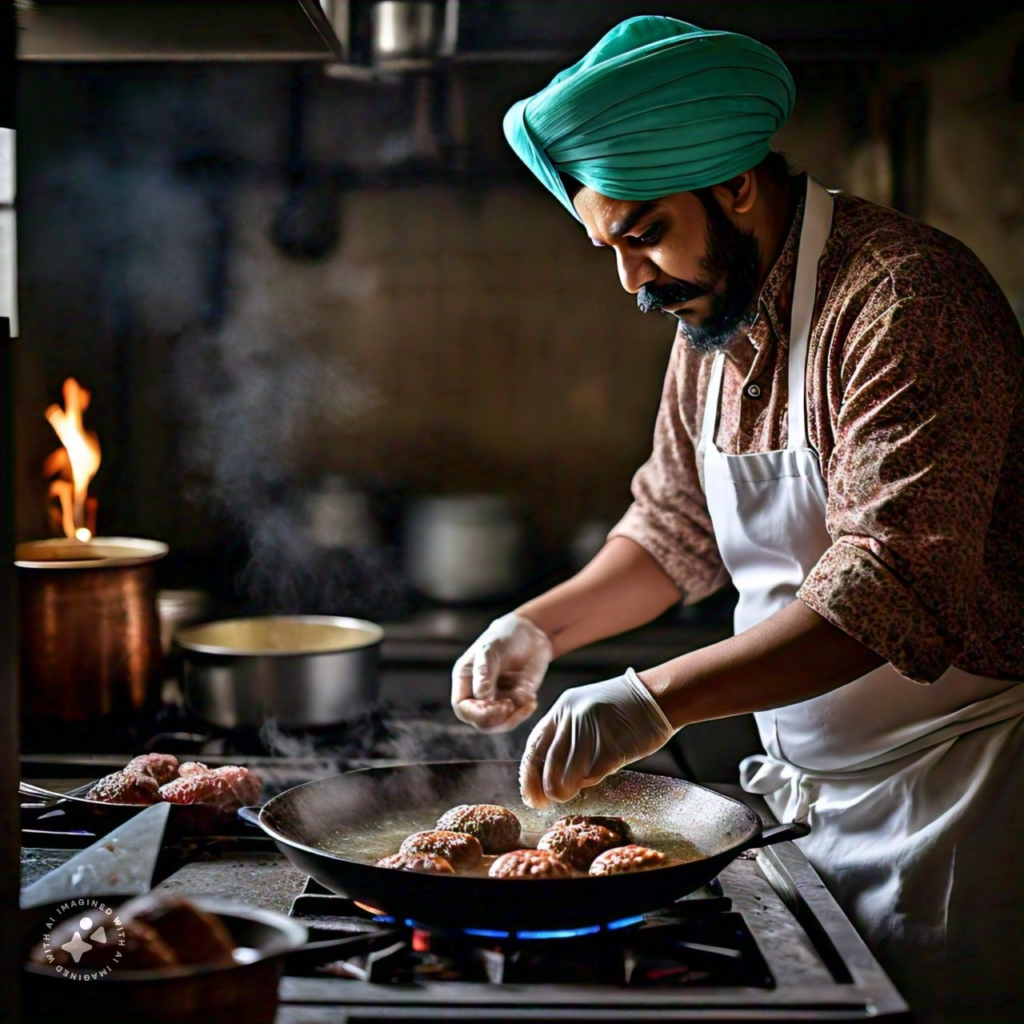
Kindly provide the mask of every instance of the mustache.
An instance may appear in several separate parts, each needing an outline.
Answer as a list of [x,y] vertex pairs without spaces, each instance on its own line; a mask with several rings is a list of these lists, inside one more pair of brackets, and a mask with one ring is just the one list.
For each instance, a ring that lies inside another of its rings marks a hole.
[[664,306],[677,304],[694,299],[708,293],[706,288],[685,282],[677,282],[660,286],[648,285],[642,286],[637,295],[637,305],[642,313],[659,312]]

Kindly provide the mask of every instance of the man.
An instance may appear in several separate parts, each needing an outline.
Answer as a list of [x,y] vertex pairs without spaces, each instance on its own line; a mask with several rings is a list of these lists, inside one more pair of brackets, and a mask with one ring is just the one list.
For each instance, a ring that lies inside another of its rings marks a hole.
[[660,311],[678,320],[651,457],[634,478],[634,503],[594,560],[576,577],[495,622],[461,658],[453,671],[453,705],[459,718],[487,732],[513,728],[532,714],[547,665],[559,654],[648,622],[679,600],[698,601],[731,577],[740,594],[734,638],[654,667],[565,692],[530,734],[520,771],[523,799],[537,807],[564,800],[660,746],[687,724],[754,711],[766,752],[740,766],[745,788],[763,795],[780,820],[805,819],[813,829],[801,846],[924,1021],[1016,1020],[1020,996],[1021,757],[1024,716],[1024,468],[1021,333],[1005,298],[976,257],[953,239],[894,212],[791,175],[768,141],[791,111],[795,91],[787,69],[771,50],[741,35],[705,31],[669,18],[629,19],[608,33],[583,59],[506,115],[505,132],[516,153],[585,228],[593,244],[614,252],[621,284],[645,312]]

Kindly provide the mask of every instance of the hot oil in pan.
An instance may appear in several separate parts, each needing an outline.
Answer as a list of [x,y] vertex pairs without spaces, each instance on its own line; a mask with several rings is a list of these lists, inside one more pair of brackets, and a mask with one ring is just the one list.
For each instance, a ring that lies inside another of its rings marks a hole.
[[[374,863],[381,858],[397,852],[403,840],[412,833],[434,829],[437,820],[451,805],[445,804],[430,808],[401,809],[367,823],[363,828],[351,827],[334,831],[321,845],[325,852],[364,863]],[[690,839],[647,822],[641,818],[622,815],[629,822],[636,842],[659,850],[665,854],[670,864],[688,863],[713,854],[714,850],[703,851]],[[571,812],[562,807],[541,814],[521,805],[511,808],[523,825],[521,848],[535,848],[542,834],[562,815]],[[463,875],[485,875],[495,857],[485,857],[482,868],[475,871],[462,871]],[[586,813],[615,815],[615,811],[588,807]]]

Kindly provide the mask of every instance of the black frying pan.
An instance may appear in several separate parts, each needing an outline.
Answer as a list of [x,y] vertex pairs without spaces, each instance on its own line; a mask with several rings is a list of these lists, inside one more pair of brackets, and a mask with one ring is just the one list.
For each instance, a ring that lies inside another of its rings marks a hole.
[[[602,924],[661,908],[707,883],[743,851],[806,835],[806,825],[790,824],[763,831],[758,815],[741,803],[692,782],[628,771],[619,772],[564,804],[539,813],[524,805],[519,794],[517,761],[424,764],[362,770],[314,781],[285,791],[264,804],[257,821],[290,861],[334,892],[363,902],[399,918],[433,925],[494,930],[566,928]],[[675,862],[663,868],[618,876],[535,880],[492,879],[482,875],[440,876],[375,867],[376,859],[396,851],[405,835],[433,827],[441,812],[462,803],[498,803],[514,811],[523,823],[525,846],[531,846],[558,816],[575,813],[623,816],[631,825],[637,841],[664,851]]]

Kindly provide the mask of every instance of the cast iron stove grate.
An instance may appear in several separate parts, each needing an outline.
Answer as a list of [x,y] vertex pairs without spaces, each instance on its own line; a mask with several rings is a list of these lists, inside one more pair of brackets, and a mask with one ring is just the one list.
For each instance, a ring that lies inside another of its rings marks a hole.
[[294,899],[290,913],[303,919],[310,928],[311,942],[335,936],[341,931],[364,935],[367,943],[343,960],[315,968],[312,973],[382,984],[452,981],[487,983],[605,985],[640,987],[674,987],[697,986],[774,988],[774,978],[744,920],[715,882],[703,892],[683,899],[658,912],[580,928],[545,931],[453,930],[395,918],[330,892],[310,878],[301,894]]

